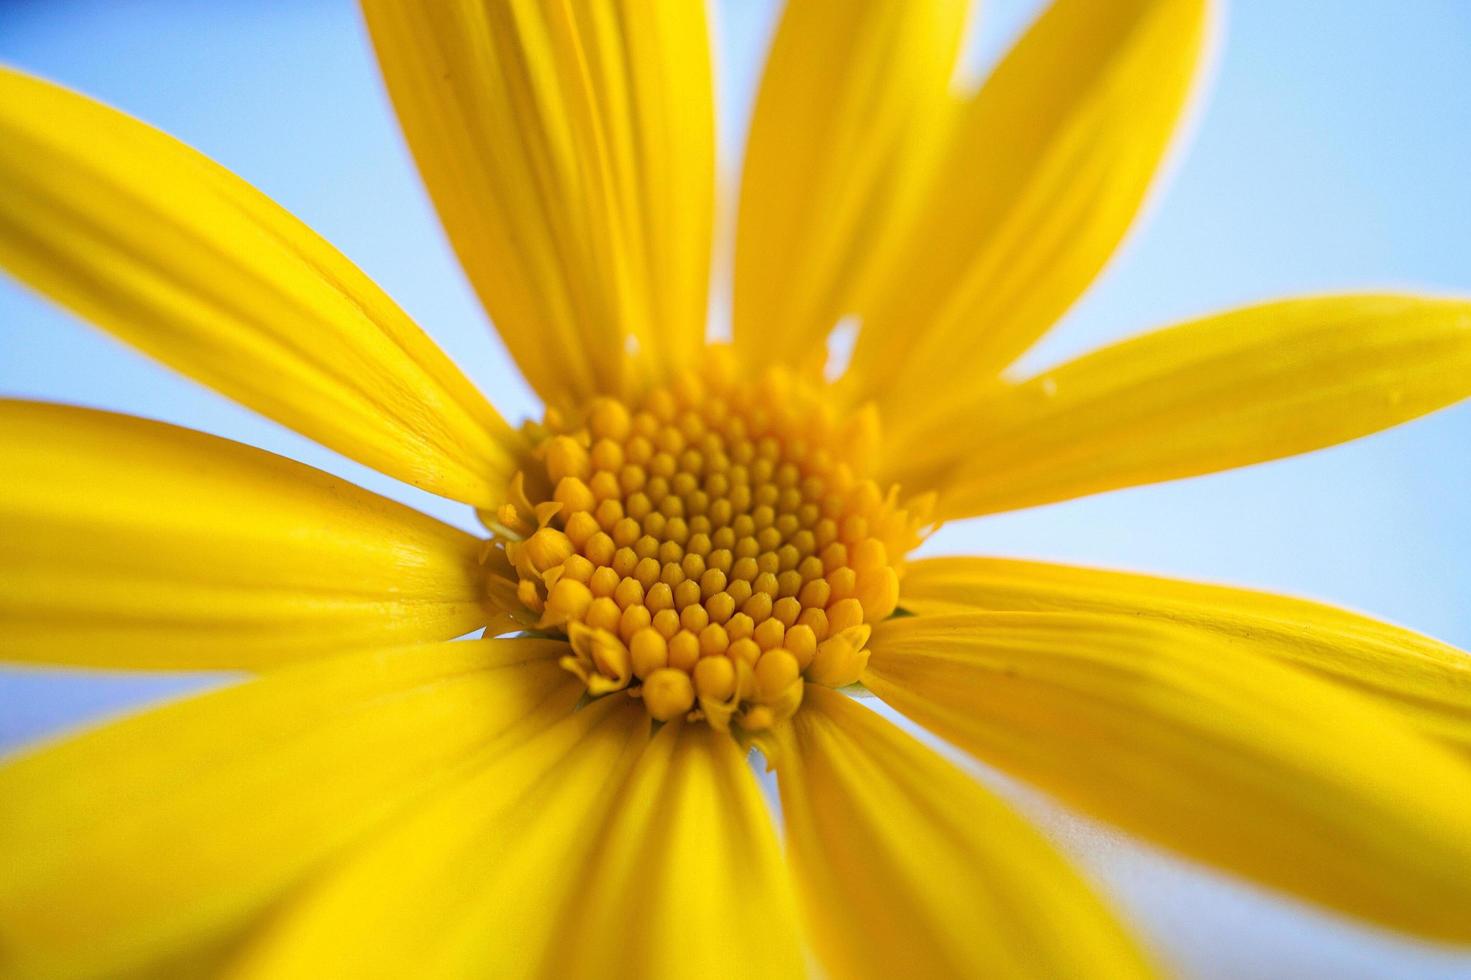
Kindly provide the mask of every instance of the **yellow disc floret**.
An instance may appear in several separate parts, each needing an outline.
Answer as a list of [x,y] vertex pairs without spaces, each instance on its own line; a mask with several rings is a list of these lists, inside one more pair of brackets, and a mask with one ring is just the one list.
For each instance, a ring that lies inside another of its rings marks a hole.
[[871,412],[839,417],[819,388],[774,367],[756,379],[737,378],[725,353],[716,351],[703,367],[629,405],[607,398],[595,400],[574,420],[552,411],[541,425],[529,426],[535,462],[515,478],[508,503],[491,523],[512,575],[498,585],[523,610],[527,626],[566,633],[572,650],[563,664],[583,680],[592,697],[623,690],[642,698],[650,716],[663,721],[682,715],[756,731],[792,715],[801,702],[804,681],[839,687],[856,681],[866,662],[870,625],[894,613],[899,597],[899,560],[920,540],[923,506],[899,505],[897,487],[884,491],[867,475],[878,432]]

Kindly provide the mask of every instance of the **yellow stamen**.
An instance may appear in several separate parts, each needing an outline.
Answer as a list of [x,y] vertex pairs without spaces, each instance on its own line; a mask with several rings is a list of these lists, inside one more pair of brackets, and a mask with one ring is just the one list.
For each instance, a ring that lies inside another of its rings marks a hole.
[[664,668],[653,672],[645,681],[643,688],[644,703],[650,715],[661,721],[667,721],[689,710],[694,702],[694,689],[690,675],[682,670]]

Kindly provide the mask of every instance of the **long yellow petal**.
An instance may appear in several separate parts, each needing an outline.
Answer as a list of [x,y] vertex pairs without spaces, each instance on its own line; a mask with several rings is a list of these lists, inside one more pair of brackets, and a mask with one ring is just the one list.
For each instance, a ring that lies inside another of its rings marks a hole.
[[856,312],[857,293],[888,234],[903,224],[940,149],[955,103],[948,90],[969,7],[966,0],[789,0],[779,24],[757,98],[744,165],[735,259],[733,331],[737,348],[754,361],[779,357],[798,363],[823,352],[823,340],[842,315]]
[[1109,346],[978,401],[949,421],[946,432],[912,442],[913,451],[948,454],[953,469],[936,471],[912,454],[889,464],[915,482],[940,484],[939,516],[949,518],[1014,509],[1119,488],[1212,472],[1300,453],[1342,442],[1403,422],[1471,396],[1471,301],[1387,295],[1359,295],[1275,302],[1186,323]]
[[226,440],[157,422],[67,406],[0,400],[0,660],[103,666],[202,669],[265,667],[349,647],[452,638],[505,618],[488,603],[478,541],[470,535],[310,467]]
[[596,392],[625,393],[651,373],[665,373],[691,358],[703,342],[714,191],[712,82],[704,4],[611,0],[408,3],[398,0],[365,0],[364,7],[385,79],[419,168],[465,269],[513,356],[538,392],[554,405],[576,402]]
[[82,96],[15,71],[0,69],[0,264],[33,287],[172,367],[354,459],[433,492],[483,506],[499,504],[515,464],[520,439],[431,340],[363,274],[320,238],[242,180],[170,137]]
[[561,642],[520,639],[460,642],[344,656],[288,669],[135,717],[22,756],[0,769],[0,971],[9,977],[153,974],[174,961],[232,942],[285,894],[349,847],[435,790],[453,783],[470,759],[498,754],[496,738],[517,725],[570,710],[579,693],[556,661]]
[[558,945],[562,955],[547,968],[547,975],[557,977],[698,978],[806,977],[793,898],[770,815],[743,752],[732,738],[705,725],[670,723],[661,729],[623,789],[568,919],[578,923],[578,940]]
[[894,433],[948,414],[947,405],[985,383],[1041,335],[1079,296],[1111,256],[1136,215],[1176,128],[1205,46],[1209,17],[1208,0],[1057,0],[1030,29],[966,106],[926,200],[899,250],[883,266],[884,279],[867,304],[850,371],[859,397],[875,397]]
[[[546,966],[563,946],[584,941],[582,924],[568,914],[584,881],[596,872],[596,843],[620,787],[648,743],[648,716],[640,704],[616,695],[594,703],[494,757],[473,776],[440,796],[277,912],[276,925],[247,948],[236,978],[317,980],[322,977],[556,977]],[[625,907],[626,915],[678,915],[680,910]]]
[[834,977],[1136,977],[1150,974],[1139,953],[1098,900],[1041,835],[977,783],[872,712],[831,689],[809,686],[801,711],[792,719],[791,734],[774,751],[791,856],[816,949]]
[[1322,604],[1252,591],[1141,575],[1014,560],[960,557],[920,560],[907,566],[903,587],[905,608],[922,616],[974,611],[1084,612],[1155,621],[1202,630],[1223,641],[1311,671],[1375,697],[1401,711],[1409,724],[1471,755],[1471,654],[1416,633]]
[[1471,943],[1471,773],[1463,758],[1405,728],[1399,715],[1357,693],[1200,632],[1106,616],[1058,613],[980,613],[892,620],[875,627],[865,683],[875,694],[938,734],[1092,814],[1172,849],[1353,916],[1441,940]]

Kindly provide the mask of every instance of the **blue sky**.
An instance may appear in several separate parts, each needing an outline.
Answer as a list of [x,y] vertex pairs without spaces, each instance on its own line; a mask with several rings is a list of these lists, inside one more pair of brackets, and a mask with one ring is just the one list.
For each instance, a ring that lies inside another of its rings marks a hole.
[[[1286,295],[1369,287],[1414,288],[1471,295],[1471,4],[1450,0],[1241,1],[1228,9],[1216,69],[1190,141],[1146,221],[1099,283],[1028,359],[1039,366],[1147,328],[1244,302]],[[355,10],[346,2],[185,3],[56,0],[0,4],[0,59],[80,88],[166,129],[236,170],[314,226],[377,279],[513,417],[536,407],[495,340],[445,245],[387,110]],[[1334,601],[1471,647],[1471,452],[1471,405],[1345,446],[1223,475],[1122,492],[946,528],[926,549],[1050,558],[1251,585]],[[1449,976],[1471,974],[1471,961],[1425,953],[1223,886],[1061,816],[1051,824],[1146,919],[1169,955],[1202,975],[1227,976],[1248,968],[1257,975]],[[305,460],[463,524],[460,509],[380,477],[183,381],[0,279],[0,393],[80,403],[188,424]],[[0,673],[0,747],[199,680]],[[771,3],[728,0],[718,5],[726,182],[733,187],[743,118],[772,16]],[[988,2],[970,61],[978,72],[1026,22],[1036,4],[1019,0]]]

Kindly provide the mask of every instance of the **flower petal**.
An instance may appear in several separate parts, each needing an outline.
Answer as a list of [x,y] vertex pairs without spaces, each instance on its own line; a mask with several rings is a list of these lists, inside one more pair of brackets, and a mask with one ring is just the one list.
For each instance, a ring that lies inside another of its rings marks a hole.
[[521,639],[459,642],[345,656],[298,666],[159,709],[22,756],[0,769],[0,931],[8,975],[154,975],[173,961],[231,943],[288,890],[434,789],[453,782],[468,760],[499,755],[497,736],[536,717],[570,711],[579,691],[557,664],[561,642]]
[[597,862],[588,868],[569,920],[579,922],[579,938],[558,947],[565,957],[550,964],[546,975],[560,977],[697,978],[806,977],[790,885],[775,836],[773,822],[743,752],[732,738],[705,725],[672,723],[661,728],[621,793],[599,846]]
[[0,263],[28,284],[165,363],[339,452],[431,492],[484,506],[501,503],[519,451],[519,438],[431,340],[364,275],[320,238],[243,181],[175,140],[115,110],[19,72],[0,69]]
[[1020,508],[1118,488],[1201,474],[1297,454],[1352,439],[1433,411],[1471,395],[1471,301],[1384,295],[1359,295],[1275,302],[1198,320],[1111,345],[980,400],[947,424],[950,436],[916,443],[948,454],[954,471],[942,476],[914,456],[891,463],[917,481],[934,480],[940,484],[939,516],[951,518]]
[[[597,839],[618,789],[648,743],[648,717],[641,705],[621,695],[596,701],[488,760],[476,773],[437,797],[278,911],[274,925],[246,949],[237,977],[314,980],[323,976],[440,977],[555,976],[544,967],[559,946],[583,941],[582,925],[567,914],[585,877],[595,869]],[[628,908],[629,916],[660,912]]]
[[223,439],[156,422],[68,406],[0,400],[0,582],[0,660],[105,666],[204,669],[264,667],[350,647],[452,638],[503,619],[488,603],[478,540],[463,532],[310,467]]
[[965,108],[927,196],[900,249],[882,265],[886,279],[873,290],[850,367],[860,397],[874,397],[894,430],[951,415],[947,407],[993,377],[1041,335],[1079,296],[1111,256],[1140,208],[1176,127],[1205,47],[1210,6],[1207,0],[1058,0],[1036,21]]
[[1408,724],[1471,755],[1471,654],[1416,633],[1322,604],[1246,590],[1125,573],[1013,560],[962,557],[921,560],[908,565],[903,582],[904,608],[921,616],[982,610],[1099,613],[1199,629],[1223,641],[1311,671],[1373,696],[1400,711]]
[[406,136],[461,262],[512,354],[536,390],[553,405],[578,402],[595,393],[625,393],[650,372],[665,374],[691,358],[703,345],[714,189],[714,135],[708,31],[701,3],[586,2],[543,4],[531,2],[414,4],[365,0],[364,8],[383,72]]
[[1110,616],[1055,613],[979,613],[895,619],[875,627],[865,683],[876,695],[942,736],[1093,815],[1184,854],[1324,905],[1389,927],[1449,941],[1471,942],[1471,768],[1451,751],[1404,728],[1400,716],[1349,690],[1202,633]]
[[790,735],[774,753],[791,854],[816,948],[833,975],[847,977],[947,976],[1061,977],[1066,976],[1134,977],[1150,974],[1137,949],[1076,874],[1039,834],[981,786],[869,710],[832,690],[809,685],[803,707],[792,720]]
[[789,0],[777,30],[756,102],[744,165],[735,258],[733,333],[738,349],[754,360],[782,358],[795,363],[823,353],[823,340],[841,316],[856,311],[856,293],[881,244],[915,206],[926,172],[938,155],[955,104],[948,90],[969,7],[965,0]]

